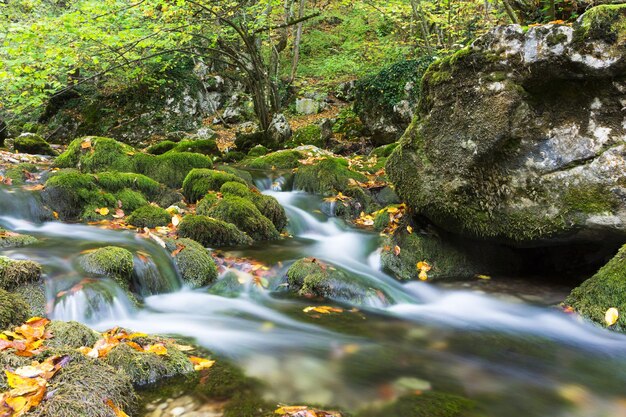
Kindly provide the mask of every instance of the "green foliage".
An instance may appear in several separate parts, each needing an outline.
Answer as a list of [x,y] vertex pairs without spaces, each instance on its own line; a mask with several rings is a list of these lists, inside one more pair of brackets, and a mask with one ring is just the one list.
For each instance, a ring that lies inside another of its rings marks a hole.
[[215,248],[235,246],[251,244],[252,240],[248,235],[240,230],[233,224],[220,220],[202,215],[188,215],[183,218],[178,228],[179,236],[189,238],[201,243],[202,245]]
[[146,205],[135,210],[128,218],[128,223],[136,227],[142,228],[146,227],[150,228],[154,228],[158,226],[167,226],[171,220],[171,216],[165,209],[151,205]]

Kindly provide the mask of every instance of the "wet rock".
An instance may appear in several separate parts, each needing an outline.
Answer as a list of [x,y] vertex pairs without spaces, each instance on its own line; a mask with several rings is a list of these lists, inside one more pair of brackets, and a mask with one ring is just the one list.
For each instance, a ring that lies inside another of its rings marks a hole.
[[35,262],[27,260],[15,260],[4,256],[0,256],[0,288],[7,290],[11,290],[21,285],[37,282],[41,281],[41,266]]
[[10,248],[21,247],[31,245],[36,243],[39,241],[34,237],[29,235],[25,235],[7,231],[7,230],[0,228],[0,248]]
[[112,246],[107,246],[85,253],[78,258],[78,264],[86,273],[101,276],[105,276],[116,281],[123,289],[129,289],[131,283],[134,266],[133,256],[131,252],[123,248]]
[[141,228],[147,227],[150,228],[154,228],[158,226],[167,226],[171,221],[172,216],[163,208],[151,205],[146,205],[135,210],[131,213],[127,220],[130,225]]
[[353,171],[349,168],[346,160],[341,158],[327,157],[317,161],[311,165],[305,165],[299,168],[294,177],[294,188],[321,195],[333,195],[339,192],[345,191],[348,187],[351,179],[358,181],[366,182],[367,178],[363,174]]
[[[198,288],[208,285],[217,279],[217,269],[213,259],[203,245],[194,240],[186,238],[181,238],[174,241],[172,240],[167,241],[168,250],[175,254],[173,258],[179,272],[184,283],[192,288]],[[186,233],[180,232],[180,236],[187,236]]]
[[210,191],[218,191],[223,184],[227,182],[238,182],[245,184],[244,180],[236,175],[221,171],[205,169],[194,169],[187,175],[183,183],[183,193],[188,202],[194,203],[201,199]]
[[399,194],[414,210],[448,231],[466,236],[502,241],[521,246],[580,241],[623,240],[626,235],[626,206],[624,202],[626,171],[626,148],[623,143],[626,127],[624,123],[623,102],[626,98],[626,85],[620,77],[626,68],[626,38],[622,36],[626,12],[625,6],[599,6],[582,15],[574,26],[551,24],[533,27],[526,31],[515,25],[496,28],[477,40],[473,45],[431,65],[423,78],[420,105],[415,119],[387,163],[387,171]]
[[23,153],[33,154],[38,155],[46,155],[55,156],[58,154],[50,146],[41,136],[34,133],[23,133],[15,139],[13,147],[15,151]]

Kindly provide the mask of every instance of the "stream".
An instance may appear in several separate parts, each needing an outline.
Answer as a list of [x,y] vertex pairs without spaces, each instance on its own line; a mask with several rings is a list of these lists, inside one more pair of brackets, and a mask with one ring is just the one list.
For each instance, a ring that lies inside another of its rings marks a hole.
[[[94,226],[38,221],[37,204],[25,191],[9,187],[0,188],[0,226],[9,230],[29,234],[41,239],[37,245],[3,250],[0,254],[18,259],[30,259],[43,264],[47,297],[53,319],[80,321],[100,330],[121,326],[148,333],[189,336],[207,348],[236,362],[247,374],[265,381],[267,399],[288,404],[329,404],[353,411],[404,392],[430,389],[463,395],[476,400],[484,414],[491,417],[626,417],[626,336],[600,329],[552,307],[511,300],[473,291],[438,286],[423,282],[399,282],[380,270],[378,234],[353,228],[321,211],[325,204],[318,196],[289,190],[282,179],[261,179],[256,185],[281,203],[288,214],[291,238],[223,251],[222,255],[252,258],[273,268],[267,289],[251,283],[236,292],[220,286],[192,290],[184,287],[167,253],[158,244],[131,231],[109,230]],[[365,286],[376,289],[386,297],[373,296],[354,306],[345,301],[324,303],[344,307],[342,314],[314,315],[301,311],[317,301],[293,298],[284,289],[284,275],[289,265],[302,257],[314,257],[349,273]],[[121,246],[135,254],[135,283],[145,301],[138,308],[114,282],[104,279],[88,279],[76,268],[76,257],[83,251],[108,245]],[[233,269],[220,274],[241,277],[247,273]]]

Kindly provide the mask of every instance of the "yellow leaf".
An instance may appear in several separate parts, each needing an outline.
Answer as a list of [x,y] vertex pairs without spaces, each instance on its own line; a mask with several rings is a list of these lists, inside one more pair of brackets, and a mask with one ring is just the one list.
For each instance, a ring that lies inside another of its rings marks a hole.
[[109,209],[105,207],[97,209],[96,208],[95,212],[103,216],[105,216],[109,214]]
[[92,145],[90,140],[88,139],[86,140],[85,140],[81,143],[81,147],[82,149],[86,149],[91,148]]
[[178,214],[177,214],[173,216],[171,222],[174,227],[176,227],[180,224],[181,218]]
[[308,313],[312,311],[315,312],[322,314],[338,313],[342,313],[344,309],[328,306],[310,306],[303,309],[303,312]]
[[486,280],[490,280],[492,276],[479,274],[475,276],[476,278]]
[[199,371],[211,368],[215,362],[214,360],[210,360],[193,356],[189,356],[189,360],[191,361],[194,366],[194,370]]
[[401,252],[401,249],[397,244],[394,248],[394,252],[395,256],[399,256]]
[[611,326],[616,323],[619,317],[619,313],[617,309],[612,307],[607,310],[605,314],[605,321],[608,326]]
[[300,411],[304,411],[308,409],[308,407],[306,406],[283,406],[275,410],[275,414],[280,414],[282,415],[287,414],[291,414],[296,413]]
[[406,228],[408,233],[411,234],[413,233],[413,228],[409,225],[408,224],[407,228]]
[[108,406],[112,409],[116,416],[117,417],[129,417],[126,413],[115,405],[112,400],[108,399],[106,401],[107,406]]
[[429,278],[428,277],[427,273],[423,270],[421,270],[418,275],[418,278],[423,281],[425,281]]
[[155,345],[151,345],[144,347],[145,352],[153,353],[159,355],[166,355],[167,353],[167,348],[162,344],[153,344]]

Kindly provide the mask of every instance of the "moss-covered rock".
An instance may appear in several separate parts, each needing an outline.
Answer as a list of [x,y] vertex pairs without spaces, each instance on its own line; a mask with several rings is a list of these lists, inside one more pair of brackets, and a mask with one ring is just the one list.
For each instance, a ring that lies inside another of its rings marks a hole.
[[52,149],[45,139],[38,135],[34,133],[24,133],[16,138],[14,143],[14,147],[17,152],[40,155],[45,155],[56,156],[57,152]]
[[239,182],[245,185],[245,181],[236,175],[221,171],[206,169],[194,169],[187,175],[183,183],[183,193],[188,202],[195,203],[203,197],[210,191],[218,191],[225,182]]
[[227,195],[214,207],[210,209],[208,214],[212,217],[235,225],[240,230],[248,234],[253,240],[258,241],[278,239],[279,234],[274,225],[269,219],[262,214],[252,202],[243,198],[231,195]]
[[184,353],[182,352],[171,343],[157,338],[151,338],[150,343],[160,343],[164,344],[167,350],[167,354],[163,355],[158,355],[154,353],[144,352],[140,352],[134,349],[127,344],[121,344],[112,349],[109,353],[103,360],[108,365],[128,376],[134,386],[143,386],[166,378],[193,373],[194,369],[193,365]]
[[168,152],[162,155],[156,156],[142,154],[138,154],[135,159],[136,172],[141,173],[161,183],[173,188],[180,188],[187,174],[194,169],[203,168],[211,168],[213,165],[211,159],[201,154],[184,152]]
[[100,334],[91,329],[83,324],[73,321],[66,322],[54,320],[46,326],[46,331],[50,332],[53,337],[46,341],[46,346],[52,348],[59,348],[76,349],[84,346],[89,347],[93,346],[100,337]]
[[626,246],[623,246],[615,256],[594,275],[572,291],[564,303],[574,308],[578,313],[599,325],[606,326],[605,317],[606,311],[610,308],[617,308],[620,314],[617,321],[611,328],[622,332],[626,332],[626,316],[621,312],[626,312]]
[[206,216],[211,208],[217,204],[219,200],[216,193],[212,192],[209,192],[197,203],[196,208],[196,214]]
[[622,4],[607,4],[593,7],[586,11],[576,23],[575,26],[574,39],[581,42],[588,40],[593,40],[602,41],[611,44],[618,44],[626,41],[626,5]]
[[317,124],[312,124],[301,128],[295,131],[290,141],[286,145],[286,147],[297,147],[303,145],[312,145],[317,147],[321,147],[325,144],[322,135],[322,131],[321,127]]
[[198,140],[184,140],[175,145],[169,152],[182,152],[197,153],[207,155],[218,156],[222,155],[221,154],[214,139],[200,139]]
[[185,237],[183,233],[180,233],[181,239],[167,241],[168,248],[173,252],[177,251],[173,258],[179,272],[184,283],[192,288],[199,288],[210,284],[217,279],[217,268],[211,256],[208,252],[201,244],[194,240]]
[[338,269],[330,265],[324,263],[314,258],[304,258],[295,262],[287,271],[287,277],[289,286],[289,290],[303,297],[318,297],[349,302],[353,304],[364,304],[370,297],[377,297],[375,289],[369,287],[357,279]]
[[25,185],[28,180],[33,178],[33,174],[41,170],[41,167],[35,164],[25,163],[21,163],[7,168],[4,174],[5,177],[11,178],[13,185]]
[[398,142],[395,142],[390,144],[384,145],[377,147],[370,152],[370,156],[375,156],[379,158],[386,158],[390,156],[393,151],[398,146]]
[[248,235],[240,230],[233,224],[227,222],[202,215],[186,215],[178,226],[178,231],[180,236],[192,239],[207,247],[217,248],[252,244],[252,239]]
[[250,172],[227,165],[223,165],[215,168],[217,170],[225,172],[236,176],[240,178],[246,182],[250,186],[254,186],[254,181],[252,176]]
[[133,173],[111,172],[102,172],[94,175],[94,177],[98,186],[107,191],[113,193],[129,189],[141,192],[143,194],[152,201],[160,195],[163,191],[163,186],[156,181],[144,175]]
[[25,260],[16,260],[8,258],[9,257],[0,256],[0,288],[7,290],[11,290],[21,285],[41,281],[41,266],[36,262]]
[[247,198],[251,196],[252,192],[248,186],[242,183],[238,182],[234,182],[230,181],[225,183],[221,186],[219,191],[224,195],[228,194],[237,196]]
[[60,168],[77,168],[81,171],[91,173],[105,171],[134,172],[134,167],[133,156],[135,152],[134,148],[110,138],[90,136],[76,139],[71,142],[65,152],[58,156],[55,161],[55,165]]
[[171,150],[177,146],[176,142],[168,140],[163,140],[152,145],[147,148],[146,152],[153,155],[161,155]]
[[112,195],[117,201],[120,208],[127,213],[131,213],[135,211],[141,207],[147,206],[149,203],[147,199],[139,192],[135,191],[131,189],[124,189]]
[[45,317],[48,313],[48,307],[46,292],[43,280],[26,284],[22,284],[12,290],[12,292],[22,297],[29,307],[29,317]]
[[294,179],[294,188],[321,195],[332,195],[346,190],[349,185],[349,180],[352,179],[363,182],[367,181],[367,177],[360,173],[351,170],[348,166],[348,162],[342,158],[326,157],[312,165],[305,165],[300,167],[296,173]]
[[364,411],[358,414],[358,417],[382,417],[391,416],[414,417],[477,417],[483,415],[475,410],[477,407],[475,402],[469,399],[459,396],[451,394],[435,392],[426,392],[418,395],[414,394],[407,395],[400,398],[394,402],[380,409]]
[[250,157],[254,158],[266,155],[270,150],[264,146],[262,145],[258,145],[250,149],[250,150],[247,155]]
[[33,244],[37,243],[39,241],[34,237],[29,235],[25,235],[7,231],[7,230],[0,228],[0,248],[9,248],[22,247]]
[[0,288],[0,329],[8,329],[12,326],[20,325],[29,318],[29,306],[22,297],[16,294],[8,292]]
[[116,417],[117,415],[112,408],[106,405],[106,401],[111,401],[114,405],[128,414],[132,414],[136,407],[137,398],[129,376],[99,361],[73,356],[69,364],[63,367],[51,381],[46,398],[36,409],[37,416],[54,417],[58,416],[71,417]]
[[133,254],[124,248],[112,246],[107,246],[85,253],[78,258],[79,265],[86,273],[101,276],[105,276],[114,280],[123,288],[128,290],[131,283],[134,265]]
[[298,167],[300,164],[299,160],[303,157],[300,152],[291,150],[281,150],[243,162],[246,168],[263,170],[274,169],[292,169]]
[[146,227],[150,228],[154,228],[158,226],[167,226],[171,220],[171,215],[164,209],[157,206],[148,205],[139,208],[132,212],[128,219],[128,223],[136,227],[142,228]]
[[287,226],[288,220],[286,213],[282,205],[274,197],[262,194],[254,193],[249,198],[259,211],[274,224],[277,231],[281,232]]

